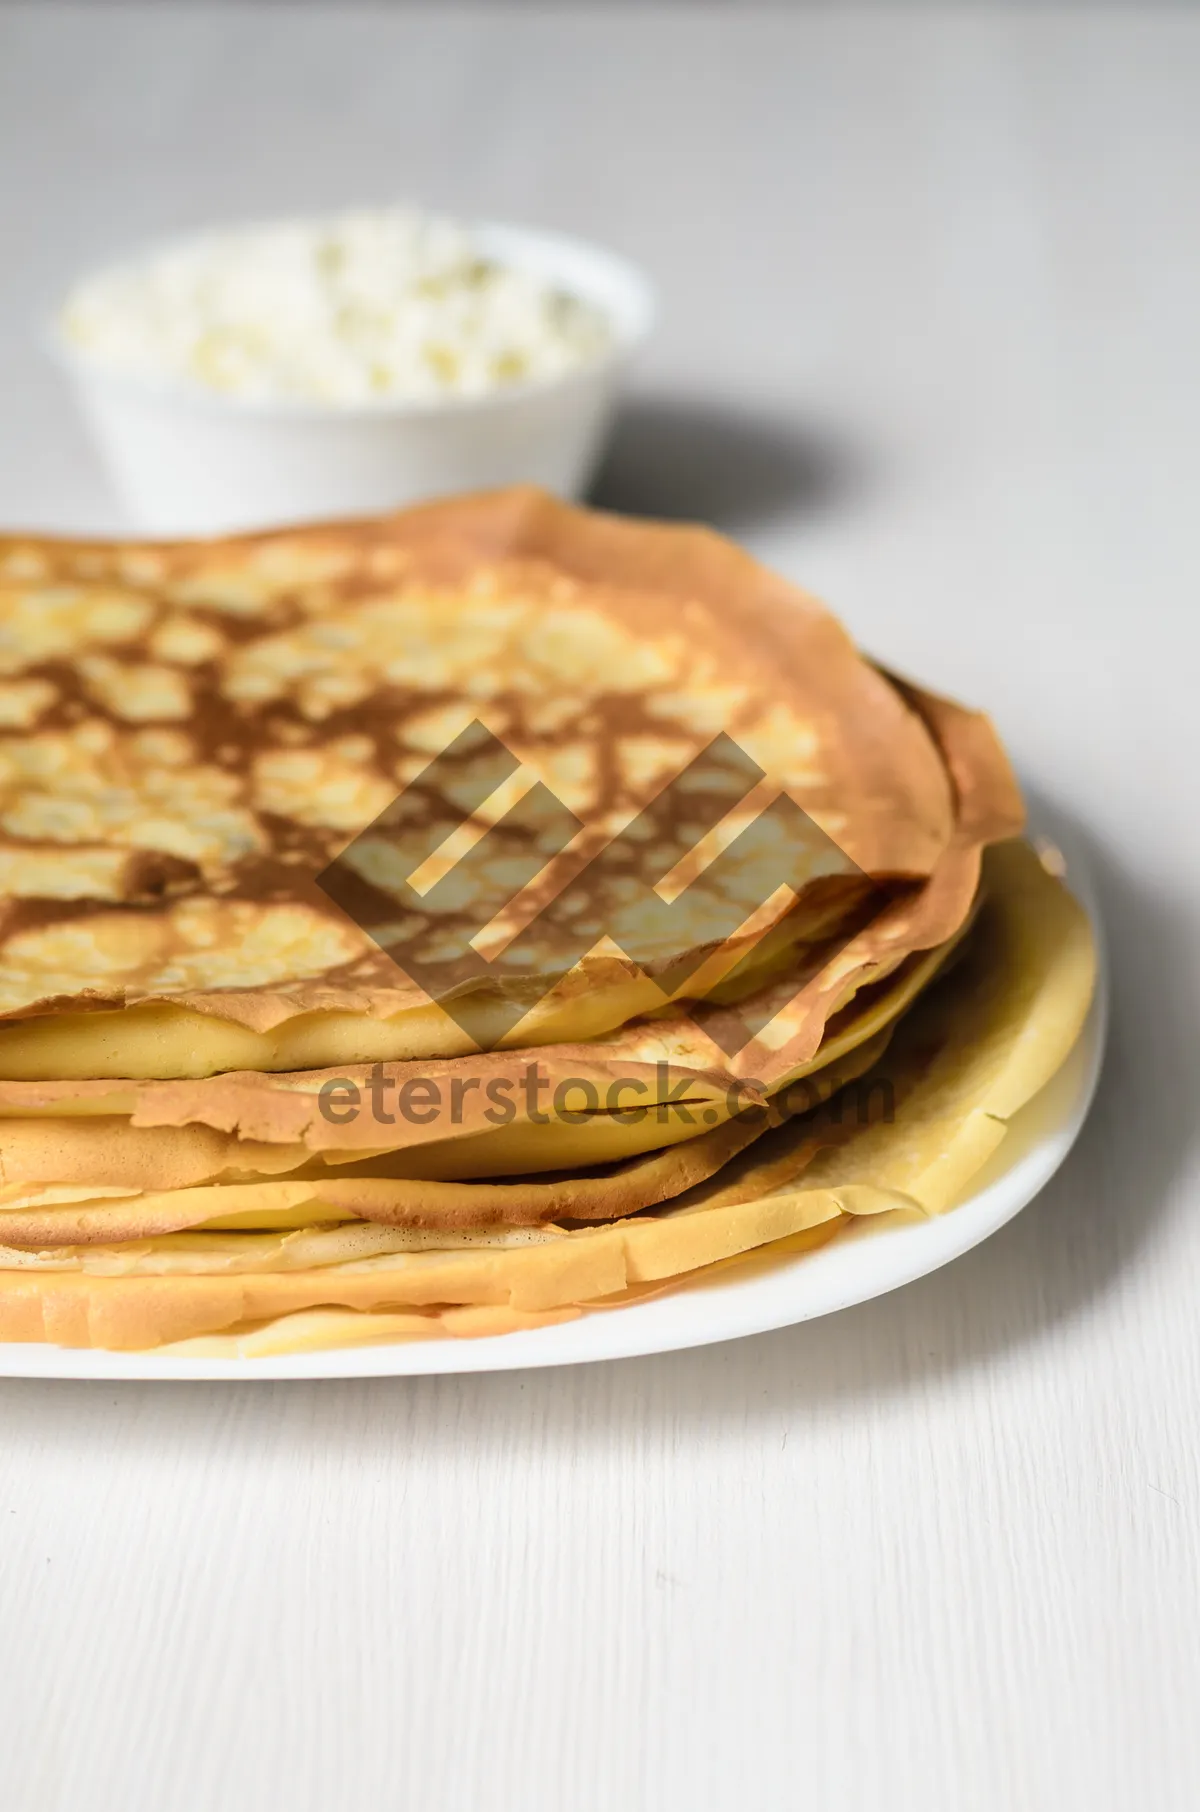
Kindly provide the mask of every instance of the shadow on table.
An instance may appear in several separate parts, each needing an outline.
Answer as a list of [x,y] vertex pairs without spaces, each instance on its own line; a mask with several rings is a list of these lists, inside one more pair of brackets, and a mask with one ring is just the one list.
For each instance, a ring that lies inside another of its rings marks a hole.
[[631,397],[621,409],[608,452],[589,499],[603,508],[641,516],[707,522],[734,533],[786,513],[816,514],[860,492],[868,479],[863,461],[843,440],[812,424],[797,424],[714,402],[681,397],[647,395]]

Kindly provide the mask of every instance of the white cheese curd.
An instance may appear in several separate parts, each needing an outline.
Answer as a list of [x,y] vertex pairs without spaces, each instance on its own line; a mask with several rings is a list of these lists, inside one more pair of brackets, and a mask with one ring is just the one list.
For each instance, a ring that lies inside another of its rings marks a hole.
[[75,352],[112,371],[240,398],[346,405],[475,397],[516,384],[550,379],[598,358],[611,344],[612,328],[599,310],[533,273],[486,257],[465,226],[411,210],[390,208],[224,231],[87,279],[70,295],[60,315],[60,330]]

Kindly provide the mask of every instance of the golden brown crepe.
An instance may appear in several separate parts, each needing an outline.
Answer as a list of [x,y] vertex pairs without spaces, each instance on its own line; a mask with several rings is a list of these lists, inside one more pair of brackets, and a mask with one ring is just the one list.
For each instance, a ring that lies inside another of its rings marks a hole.
[[[501,1088],[522,1119],[531,1067],[546,1077],[549,1089],[570,1076],[589,1083],[603,1100],[615,1080],[627,1086],[621,1104],[653,1099],[664,1082],[673,1087],[684,1073],[696,1076],[700,1097],[725,1096],[732,1083],[759,1081],[771,1089],[819,1060],[826,1026],[858,993],[899,970],[911,952],[929,951],[951,942],[967,920],[977,893],[981,848],[1021,827],[1021,801],[1004,754],[986,718],[928,694],[915,694],[934,731],[953,783],[955,820],[949,843],[928,882],[896,893],[879,914],[850,939],[836,936],[736,1008],[686,1006],[585,1043],[538,1046],[533,1056],[506,1052],[381,1066],[381,1084],[393,1098],[406,1083],[429,1082],[440,1106],[437,1114],[393,1128],[388,1138],[404,1145],[487,1132],[498,1111],[486,1096],[489,1082]],[[0,1114],[68,1112],[128,1113],[136,1126],[206,1123],[250,1140],[300,1142],[317,1151],[379,1145],[378,1118],[360,1112],[344,1119],[322,1109],[322,1091],[345,1081],[367,1096],[370,1066],[349,1064],[291,1074],[239,1071],[198,1080],[141,1080],[118,1090],[108,1081],[0,1081]],[[720,1041],[723,1019],[766,1021],[761,1032],[730,1059]],[[449,1129],[442,1108],[458,1099],[458,1110]]]
[[191,1229],[253,1231],[282,1227],[304,1229],[354,1219],[431,1235],[433,1245],[448,1235],[558,1223],[611,1221],[673,1199],[720,1171],[736,1155],[802,1107],[808,1111],[871,1066],[887,1042],[886,1028],[840,1063],[822,1071],[802,1093],[776,1096],[681,1139],[618,1162],[500,1180],[432,1179],[413,1174],[407,1154],[389,1154],[332,1172],[320,1163],[301,1167],[286,1178],[139,1190],[116,1186],[18,1185],[0,1195],[0,1245],[33,1249],[73,1244],[112,1244]]
[[[918,880],[933,873],[953,834],[952,788],[922,715],[858,655],[844,631],[820,606],[708,531],[618,521],[519,490],[425,506],[389,518],[210,543],[141,545],[12,540],[0,544],[0,870],[3,897],[0,1072],[11,1077],[175,1076],[418,1058],[472,1049],[460,1028],[358,927],[388,913],[388,897],[364,881],[353,920],[331,902],[314,877],[404,789],[413,813],[457,822],[462,811],[417,776],[474,719],[499,738],[582,824],[573,843],[520,893],[519,920],[548,899],[723,730],[868,878]],[[522,1040],[593,1035],[658,1002],[651,985],[615,953],[591,952],[559,995],[531,1015]],[[618,908],[600,896],[596,911],[607,924]]]
[[[437,1312],[439,1332],[490,1332],[521,1319],[602,1304],[628,1290],[674,1278],[851,1216],[897,1209],[937,1212],[950,1205],[1002,1140],[1009,1120],[1055,1073],[1078,1038],[1092,994],[1095,958],[1089,923],[1080,906],[1027,845],[1015,842],[988,853],[989,893],[962,960],[911,1007],[875,1067],[824,1105],[768,1134],[665,1210],[636,1214],[602,1227],[489,1230],[431,1249],[411,1230],[353,1227],[274,1234],[175,1234],[122,1247],[7,1250],[0,1288],[0,1338],[133,1347],[177,1341],[316,1308],[363,1312],[362,1335],[374,1339],[373,1315],[387,1313],[389,1337],[427,1330],[394,1316]],[[465,1307],[495,1312],[473,1321],[458,1316]],[[334,1322],[340,1340],[354,1337],[343,1316]],[[300,1345],[317,1341],[312,1325],[297,1332]]]
[[388,518],[202,544],[0,543],[0,1338],[254,1354],[365,1340],[493,1333],[629,1303],[755,1255],[808,1251],[860,1214],[937,1211],[956,1200],[1078,1034],[1092,986],[1091,936],[1079,907],[1017,837],[1024,813],[1006,756],[987,719],[870,666],[822,608],[707,531],[620,522],[523,490],[435,504]]

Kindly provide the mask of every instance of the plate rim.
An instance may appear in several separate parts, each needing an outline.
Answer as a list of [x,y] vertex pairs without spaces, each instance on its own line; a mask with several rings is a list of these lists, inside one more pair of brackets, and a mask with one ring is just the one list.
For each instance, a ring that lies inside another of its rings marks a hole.
[[[1036,1197],[1064,1162],[1088,1118],[1102,1068],[1108,1032],[1110,984],[1107,946],[1092,873],[1078,833],[1040,799],[1024,834],[1049,837],[1065,856],[1071,888],[1089,914],[1097,949],[1096,987],[1084,1026],[1063,1067],[1019,1113],[1027,1116],[1074,1067],[1079,1071],[1062,1117],[986,1184],[945,1214],[914,1224],[887,1227],[868,1239],[846,1238],[750,1279],[728,1274],[698,1288],[544,1328],[473,1339],[449,1337],[248,1358],[189,1358],[158,1353],[63,1347],[40,1342],[0,1343],[0,1377],[98,1382],[302,1382],[383,1377],[462,1376],[604,1362],[720,1344],[839,1312],[908,1285],[954,1261],[993,1235]],[[847,1270],[849,1287],[834,1286],[823,1306],[788,1305],[789,1281],[836,1255],[833,1271]],[[882,1267],[887,1282],[871,1278],[882,1269],[847,1257],[858,1248],[879,1253],[881,1239],[893,1246],[891,1267]],[[685,1313],[705,1302],[709,1315]]]

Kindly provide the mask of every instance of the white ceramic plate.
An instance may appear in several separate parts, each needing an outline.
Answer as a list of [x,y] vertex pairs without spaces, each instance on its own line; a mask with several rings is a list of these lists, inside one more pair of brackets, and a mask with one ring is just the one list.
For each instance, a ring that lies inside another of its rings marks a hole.
[[825,1247],[740,1276],[735,1269],[705,1286],[543,1329],[486,1339],[441,1339],[248,1360],[174,1359],[161,1355],[56,1348],[38,1343],[0,1345],[0,1375],[81,1379],[190,1380],[302,1379],[494,1371],[589,1362],[699,1346],[769,1330],[836,1311],[890,1291],[946,1264],[990,1236],[1033,1198],[1061,1165],[1083,1125],[1099,1076],[1107,1024],[1107,974],[1095,895],[1083,857],[1065,827],[1043,809],[1037,823],[1066,853],[1070,885],[1090,912],[1101,947],[1097,991],[1081,1037],[1064,1067],[1011,1124],[1011,1130],[967,1201],[935,1220],[886,1216],[854,1223]]

